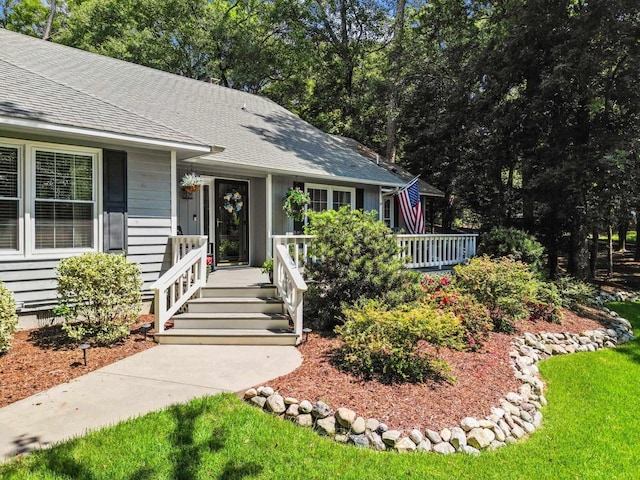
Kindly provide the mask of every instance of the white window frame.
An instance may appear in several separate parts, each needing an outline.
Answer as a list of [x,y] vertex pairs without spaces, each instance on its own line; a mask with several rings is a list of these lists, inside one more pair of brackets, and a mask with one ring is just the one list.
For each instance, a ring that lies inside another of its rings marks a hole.
[[[389,221],[388,225],[391,229],[395,228],[394,207],[394,202],[395,196],[383,196],[382,198],[381,219],[385,224]],[[385,218],[385,204],[388,200],[389,204],[389,216]]]
[[0,257],[15,256],[24,256],[24,210],[25,198],[24,183],[24,142],[20,142],[10,139],[0,138],[0,146],[17,149],[18,161],[17,166],[18,180],[17,190],[18,196],[18,216],[17,249],[0,249]]
[[327,190],[327,210],[333,210],[333,191],[348,192],[351,194],[351,208],[355,210],[356,192],[356,188],[352,187],[348,187],[331,185],[319,184],[305,183],[305,193],[309,193],[309,189],[322,190]]
[[[31,141],[22,141],[14,139],[0,138],[0,145],[19,148],[19,192],[21,192],[21,201],[19,227],[19,250],[0,250],[0,256],[3,260],[12,258],[19,259],[29,258],[50,259],[59,259],[87,252],[103,251],[102,226],[102,200],[103,196],[102,187],[102,149],[86,147]],[[36,175],[35,162],[36,151],[46,151],[58,153],[87,155],[92,157],[93,179],[92,187],[93,191],[93,248],[71,248],[35,249],[35,179]]]

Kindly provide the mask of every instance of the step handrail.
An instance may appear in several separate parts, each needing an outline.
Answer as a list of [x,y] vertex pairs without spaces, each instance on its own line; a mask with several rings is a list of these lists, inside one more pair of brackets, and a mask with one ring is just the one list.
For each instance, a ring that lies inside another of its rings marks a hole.
[[281,245],[276,245],[274,259],[274,282],[292,320],[294,325],[294,332],[296,336],[296,344],[300,343],[302,339],[303,319],[303,295],[308,289],[307,285],[289,252],[288,247]]
[[199,292],[206,284],[206,237],[200,237],[200,245],[195,246],[174,265],[151,285],[150,289],[154,292],[154,325],[156,333],[164,332],[164,325],[186,302]]

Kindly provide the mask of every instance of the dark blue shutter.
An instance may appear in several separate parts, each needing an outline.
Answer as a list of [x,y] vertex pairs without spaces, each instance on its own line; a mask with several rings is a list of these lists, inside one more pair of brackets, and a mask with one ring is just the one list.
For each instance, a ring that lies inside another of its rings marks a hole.
[[[300,221],[294,220],[294,231],[297,232],[303,232],[304,226],[304,221]],[[293,188],[298,188],[304,192],[304,183],[302,182],[293,182]]]
[[120,254],[127,248],[127,153],[121,151],[103,150],[103,186],[104,252]]
[[358,188],[356,189],[355,202],[355,206],[357,210],[363,210],[364,208],[364,189]]

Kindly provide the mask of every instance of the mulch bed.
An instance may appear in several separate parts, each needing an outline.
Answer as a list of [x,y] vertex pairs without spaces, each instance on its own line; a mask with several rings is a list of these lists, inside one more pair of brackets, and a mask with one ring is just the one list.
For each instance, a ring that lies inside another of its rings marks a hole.
[[[509,353],[513,339],[526,331],[531,333],[550,332],[568,332],[577,333],[602,327],[603,322],[580,316],[567,311],[561,325],[538,322],[523,322],[518,325],[520,333],[512,335],[492,333],[480,352],[462,352],[445,349],[441,350],[441,356],[451,367],[455,383],[429,381],[423,384],[403,384],[389,385],[374,381],[365,382],[334,367],[330,362],[331,352],[340,345],[340,340],[310,333],[308,341],[299,347],[304,359],[301,367],[289,374],[270,382],[269,385],[285,396],[290,396],[311,401],[322,400],[332,408],[345,407],[352,409],[365,418],[374,417],[395,429],[440,429],[457,425],[465,416],[483,417],[490,414],[490,407],[499,405],[499,399],[520,386],[509,364]],[[604,320],[598,312],[588,308],[584,314]]]
[[64,333],[58,325],[16,332],[12,341],[12,347],[6,354],[0,357],[0,407],[4,406],[80,376],[152,347],[156,345],[150,335],[145,342],[143,331],[139,328],[142,323],[153,322],[153,315],[141,315],[137,324],[132,327],[132,336],[110,347],[91,347],[87,353],[88,361],[85,367],[83,361],[83,353],[74,345],[67,345]]

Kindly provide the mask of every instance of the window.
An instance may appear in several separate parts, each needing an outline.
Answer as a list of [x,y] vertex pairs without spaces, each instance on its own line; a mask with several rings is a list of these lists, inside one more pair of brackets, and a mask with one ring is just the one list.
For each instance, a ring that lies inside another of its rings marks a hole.
[[19,250],[19,225],[21,200],[20,195],[20,167],[19,156],[20,150],[16,147],[0,145],[0,251],[8,250],[13,251]]
[[394,228],[394,216],[393,197],[383,197],[383,212],[382,219],[385,224],[390,228]]
[[87,155],[40,150],[35,150],[35,249],[77,248],[90,248],[94,247],[93,222],[94,203],[93,180],[93,156]]
[[80,147],[69,147],[27,142],[18,143],[12,140],[0,141],[0,254],[14,254],[23,252],[27,255],[67,251],[73,252],[98,249],[98,212],[97,195],[99,155],[99,150]]
[[355,189],[353,188],[322,185],[306,184],[305,188],[311,199],[311,204],[309,209],[316,212],[320,212],[326,210],[337,210],[343,206],[349,206],[355,209]]

